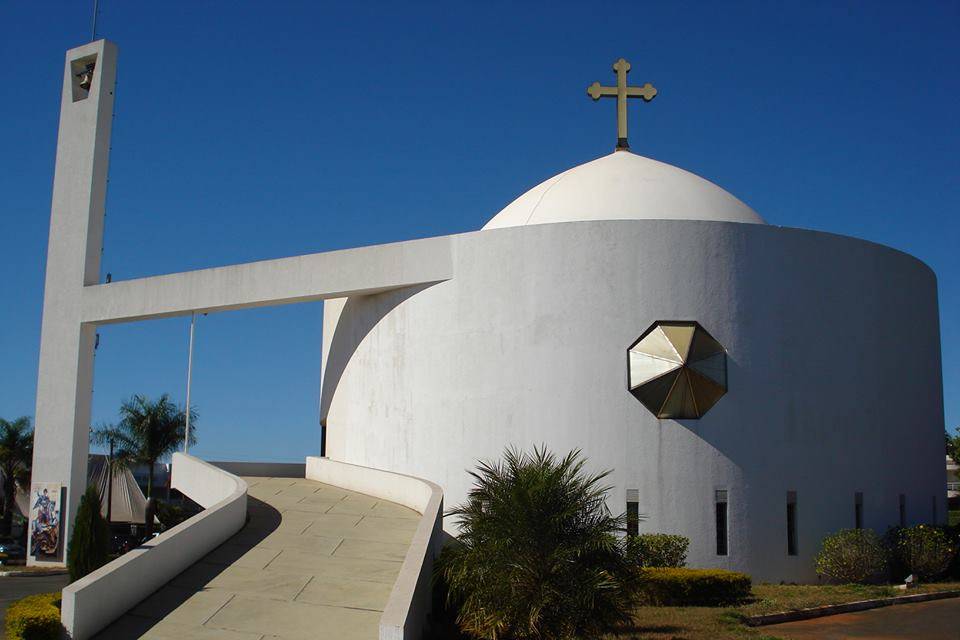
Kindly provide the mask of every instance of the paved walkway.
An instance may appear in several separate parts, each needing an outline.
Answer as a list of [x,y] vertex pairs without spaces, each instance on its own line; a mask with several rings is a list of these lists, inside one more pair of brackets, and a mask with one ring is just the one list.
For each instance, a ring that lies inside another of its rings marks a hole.
[[849,640],[857,639],[886,640],[918,639],[929,640],[957,640],[960,636],[960,599],[954,598],[927,602],[893,606],[802,621],[767,626],[759,628],[768,635],[789,640]]
[[284,478],[245,478],[249,485],[249,523],[239,533],[198,562],[96,637],[102,640],[145,638],[161,640],[259,640],[376,639],[381,615],[420,517],[416,512],[399,505],[313,481]]
[[[0,635],[3,634],[6,610],[12,602],[26,596],[41,593],[58,592],[69,583],[69,577],[65,575],[26,575],[24,576],[14,576],[0,577]],[[3,570],[15,570],[17,567],[2,567]]]

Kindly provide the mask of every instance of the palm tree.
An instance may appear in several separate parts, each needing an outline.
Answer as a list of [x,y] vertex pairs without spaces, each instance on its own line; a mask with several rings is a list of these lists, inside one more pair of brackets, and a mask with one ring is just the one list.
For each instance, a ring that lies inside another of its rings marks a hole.
[[[168,394],[164,394],[154,401],[142,395],[135,395],[121,404],[120,421],[115,425],[102,427],[92,432],[91,439],[95,444],[106,445],[112,442],[115,448],[112,464],[114,470],[138,464],[148,465],[147,498],[152,497],[154,473],[154,466],[157,461],[170,455],[182,446],[185,438],[186,413],[170,400]],[[190,419],[191,428],[190,444],[196,444],[195,429],[197,414],[191,408]]]
[[622,537],[624,518],[612,516],[604,503],[608,488],[602,484],[609,471],[591,476],[584,472],[585,461],[577,450],[561,458],[536,447],[530,455],[509,448],[500,462],[481,462],[471,475],[476,479],[466,502],[446,514],[459,517],[459,543],[448,546],[439,557],[438,576],[448,587],[448,603],[457,608],[457,624],[472,637],[496,640],[501,638],[546,640],[600,637],[620,624],[628,623],[641,583],[636,569],[624,557]]
[[10,536],[12,516],[17,486],[26,487],[29,483],[33,452],[33,432],[30,425],[30,418],[23,416],[11,422],[0,418],[0,471],[3,477],[3,509],[0,521],[0,536]]

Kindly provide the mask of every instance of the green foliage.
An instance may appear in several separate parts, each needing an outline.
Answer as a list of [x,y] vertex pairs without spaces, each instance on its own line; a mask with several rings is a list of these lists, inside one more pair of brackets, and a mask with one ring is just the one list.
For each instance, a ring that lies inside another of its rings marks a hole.
[[59,640],[63,634],[63,628],[60,621],[60,602],[61,596],[59,592],[27,596],[12,603],[7,610],[5,620],[6,640]]
[[[147,498],[152,497],[154,468],[156,462],[181,448],[185,439],[186,425],[186,413],[170,400],[166,393],[155,401],[141,395],[136,395],[121,404],[119,424],[102,427],[93,432],[90,439],[97,445],[109,445],[112,440],[115,447],[114,458],[115,469],[140,464],[148,465]],[[190,445],[195,444],[197,413],[191,409],[190,420]]]
[[646,533],[628,538],[627,543],[627,558],[633,564],[640,567],[672,567],[676,568],[685,566],[689,541],[687,537],[679,535]]
[[875,580],[881,577],[887,565],[887,554],[881,539],[871,529],[843,529],[834,534],[827,536],[823,541],[821,549],[816,558],[816,570],[818,574],[838,583],[863,583]]
[[0,418],[0,473],[3,479],[3,510],[0,519],[0,536],[10,536],[16,486],[25,487],[29,486],[33,451],[33,434],[28,417],[21,417],[11,422]]
[[156,516],[165,529],[168,529],[178,525],[191,517],[198,512],[193,509],[189,509],[183,506],[158,501]]
[[78,509],[68,549],[67,565],[71,581],[76,581],[107,563],[108,559],[110,535],[108,524],[101,514],[99,493],[94,486],[90,485],[82,497]]
[[736,604],[750,597],[752,584],[750,576],[743,573],[714,569],[666,568],[645,568],[642,573],[644,603],[653,606],[716,606]]
[[888,535],[888,539],[895,566],[904,576],[893,575],[894,579],[899,580],[912,573],[924,581],[941,577],[948,569],[957,552],[956,541],[951,539],[942,528],[928,525],[917,525],[910,527],[893,529]]
[[561,458],[536,447],[530,455],[509,448],[500,462],[482,462],[471,475],[476,479],[467,501],[447,514],[459,517],[460,539],[443,551],[438,563],[438,579],[447,585],[448,604],[458,605],[457,622],[461,630],[472,637],[489,639],[546,640],[600,637],[616,625],[628,622],[638,594],[637,571],[626,561],[622,543],[623,517],[613,517],[605,506],[606,486],[601,485],[608,473],[586,475],[579,450]]
[[946,448],[946,454],[950,456],[954,461],[960,463],[960,431],[956,431],[952,436],[949,432],[945,432]]

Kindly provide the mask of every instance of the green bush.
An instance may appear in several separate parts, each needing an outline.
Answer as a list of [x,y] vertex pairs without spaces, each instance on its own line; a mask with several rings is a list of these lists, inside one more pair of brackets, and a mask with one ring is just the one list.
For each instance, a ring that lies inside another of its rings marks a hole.
[[750,596],[752,583],[749,575],[725,570],[711,569],[667,568],[649,568],[642,571],[642,599],[646,604],[654,606],[715,606],[735,604],[744,600]]
[[62,637],[63,629],[60,620],[60,602],[61,596],[59,592],[28,596],[12,603],[7,610],[5,622],[6,636],[7,640],[58,640]]
[[438,583],[446,585],[448,603],[458,608],[456,621],[462,632],[476,638],[522,640],[565,640],[599,638],[618,625],[629,622],[638,593],[638,570],[627,563],[620,535],[625,519],[612,516],[606,506],[605,474],[589,475],[584,471],[585,462],[577,450],[560,459],[540,448],[529,454],[508,449],[502,461],[481,463],[473,475],[475,482],[468,495],[468,501],[447,514],[459,517],[460,539],[443,550],[438,563]]
[[109,527],[101,514],[99,493],[95,487],[90,484],[81,499],[76,516],[67,555],[67,565],[71,581],[76,581],[107,563],[108,559],[110,539]]
[[687,552],[690,540],[683,535],[659,534],[642,534],[630,537],[627,541],[627,555],[630,562],[640,567],[670,567],[677,568],[685,566]]
[[[929,525],[917,525],[911,527],[899,528],[892,531],[889,537],[891,541],[891,550],[895,564],[904,574],[913,574],[922,580],[936,579],[946,573],[957,551],[956,544],[941,528]],[[895,576],[894,579],[901,579],[906,576]]]
[[871,529],[843,529],[834,534],[827,536],[823,541],[821,549],[815,560],[816,572],[820,575],[838,583],[863,583],[876,580],[882,577],[887,564],[887,554],[881,539]]

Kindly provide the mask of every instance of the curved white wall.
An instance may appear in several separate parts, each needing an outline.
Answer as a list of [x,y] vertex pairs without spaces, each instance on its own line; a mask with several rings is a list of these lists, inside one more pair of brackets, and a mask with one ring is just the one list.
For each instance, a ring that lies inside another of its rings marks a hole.
[[204,507],[203,511],[127,553],[63,589],[61,619],[70,639],[87,640],[242,528],[246,520],[247,486],[243,480],[194,457],[177,452],[173,456],[172,486]]
[[[328,455],[339,460],[423,477],[442,485],[449,505],[464,500],[476,459],[496,457],[510,444],[528,448],[543,442],[559,453],[579,446],[596,469],[613,468],[610,508],[622,513],[627,489],[639,489],[642,530],[680,533],[691,537],[690,565],[741,569],[762,580],[813,580],[812,558],[824,534],[854,524],[854,492],[863,491],[865,524],[882,530],[898,521],[898,494],[906,494],[909,521],[930,521],[934,507],[943,516],[942,390],[935,276],[925,265],[910,256],[876,244],[818,232],[723,222],[649,220],[552,224],[477,232],[454,237],[454,279],[435,285],[327,303],[325,315],[325,363],[321,410],[327,425]],[[728,349],[729,393],[700,421],[657,420],[627,390],[626,349],[656,320],[697,320]],[[730,491],[730,555],[715,556],[714,489]],[[798,492],[799,556],[786,555],[786,491]]]
[[432,603],[432,576],[435,556],[439,553],[442,541],[443,491],[438,485],[418,478],[318,457],[308,457],[306,463],[306,478],[395,502],[419,512],[422,516],[404,558],[398,577],[394,584],[379,623],[379,640],[415,640],[421,637]]

